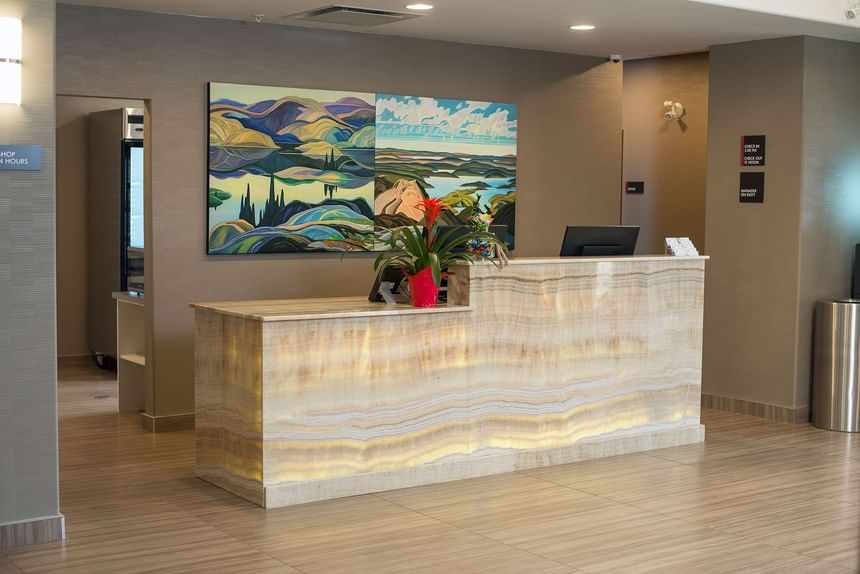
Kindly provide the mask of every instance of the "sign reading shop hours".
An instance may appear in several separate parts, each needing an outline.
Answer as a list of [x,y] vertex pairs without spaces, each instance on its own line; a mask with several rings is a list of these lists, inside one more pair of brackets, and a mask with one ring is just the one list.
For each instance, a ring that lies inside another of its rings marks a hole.
[[765,166],[766,142],[766,136],[762,135],[746,135],[741,137],[741,166]]
[[42,146],[32,145],[0,145],[0,171],[40,171],[42,168]]
[[764,186],[765,174],[762,172],[741,172],[740,177],[739,201],[742,203],[763,203],[764,199]]

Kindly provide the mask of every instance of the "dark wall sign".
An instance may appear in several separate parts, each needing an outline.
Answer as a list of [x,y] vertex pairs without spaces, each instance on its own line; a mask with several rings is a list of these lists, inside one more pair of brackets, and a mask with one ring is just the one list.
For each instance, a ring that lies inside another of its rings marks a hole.
[[742,203],[763,203],[764,199],[764,190],[765,174],[762,172],[741,172],[740,177],[739,201]]
[[625,189],[627,193],[636,194],[644,194],[644,181],[630,181],[626,182]]
[[741,145],[741,166],[765,166],[766,144],[766,136],[762,135],[749,135],[747,136],[742,136]]
[[42,146],[32,145],[0,145],[0,171],[41,171],[42,167]]

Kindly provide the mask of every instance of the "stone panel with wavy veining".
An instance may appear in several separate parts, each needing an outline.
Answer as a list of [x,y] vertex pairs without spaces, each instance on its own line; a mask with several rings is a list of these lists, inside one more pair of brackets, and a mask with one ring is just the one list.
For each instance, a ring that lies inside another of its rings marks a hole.
[[[230,315],[235,306],[198,306],[198,401],[198,420],[207,421],[197,445],[211,451],[212,425],[221,427],[222,451],[231,457],[232,470],[214,474],[210,456],[202,455],[198,475],[256,502],[276,506],[522,469],[703,440],[699,418],[704,258],[630,258],[617,260],[519,261],[503,270],[486,264],[458,268],[451,278],[451,302],[471,307],[456,313],[343,315],[276,321]],[[219,424],[212,413],[212,379],[217,375],[222,383]],[[246,389],[258,388],[260,412],[255,413]],[[261,427],[238,429],[236,420],[259,420]],[[218,326],[209,315],[230,317]],[[237,361],[237,353],[259,356],[260,364],[252,356]],[[237,453],[250,459],[237,466]]]

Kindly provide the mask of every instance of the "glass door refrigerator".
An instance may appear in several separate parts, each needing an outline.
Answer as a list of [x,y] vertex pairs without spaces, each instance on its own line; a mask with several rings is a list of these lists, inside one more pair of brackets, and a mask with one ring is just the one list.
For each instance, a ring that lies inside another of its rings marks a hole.
[[88,114],[88,255],[87,262],[88,290],[87,322],[88,346],[100,365],[111,366],[117,356],[116,329],[116,304],[112,293],[124,291],[142,293],[144,289],[143,249],[144,245],[144,203],[143,110],[138,108],[121,108]]
[[143,141],[138,139],[124,139],[122,143],[123,168],[122,173],[122,199],[120,265],[120,291],[144,293],[144,154]]

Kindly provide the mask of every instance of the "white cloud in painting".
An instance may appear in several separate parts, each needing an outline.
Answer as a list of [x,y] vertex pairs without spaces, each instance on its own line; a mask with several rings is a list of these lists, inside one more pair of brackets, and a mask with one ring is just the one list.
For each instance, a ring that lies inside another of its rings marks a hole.
[[495,105],[488,102],[460,101],[453,105],[440,105],[439,100],[432,98],[411,98],[377,96],[377,110],[378,118],[385,118],[384,123],[407,125],[433,126],[440,131],[452,135],[464,136],[468,135],[479,138],[509,138],[515,135],[517,127],[516,117],[511,118],[508,110],[499,108],[487,114],[488,108]]

